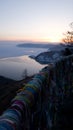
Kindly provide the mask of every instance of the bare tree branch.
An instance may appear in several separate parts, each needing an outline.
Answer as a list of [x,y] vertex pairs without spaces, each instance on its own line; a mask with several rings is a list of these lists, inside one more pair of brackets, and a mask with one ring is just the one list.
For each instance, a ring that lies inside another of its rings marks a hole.
[[64,38],[62,40],[63,42],[69,45],[73,45],[73,22],[71,23],[70,24],[71,31],[68,31],[64,34]]

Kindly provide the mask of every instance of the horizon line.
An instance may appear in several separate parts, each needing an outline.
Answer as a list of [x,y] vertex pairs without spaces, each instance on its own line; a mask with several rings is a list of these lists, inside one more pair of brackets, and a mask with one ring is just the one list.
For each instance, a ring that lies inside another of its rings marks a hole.
[[36,41],[32,40],[5,40],[1,39],[0,42],[21,42],[32,43],[30,42],[35,43],[64,43],[61,41],[54,41],[56,42],[49,41],[45,41],[39,40],[41,41],[37,40]]

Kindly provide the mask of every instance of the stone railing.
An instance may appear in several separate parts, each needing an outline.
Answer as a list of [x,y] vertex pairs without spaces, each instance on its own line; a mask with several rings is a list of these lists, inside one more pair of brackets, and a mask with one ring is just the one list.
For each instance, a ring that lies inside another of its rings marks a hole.
[[1,117],[0,115],[0,130],[48,130],[53,128],[56,126],[58,118],[58,111],[60,107],[63,103],[66,98],[68,98],[73,91],[73,55],[66,57],[61,59],[55,63],[49,65],[43,69],[37,74],[34,77],[31,81],[26,84],[13,100],[12,99],[11,106],[4,112],[3,113]]

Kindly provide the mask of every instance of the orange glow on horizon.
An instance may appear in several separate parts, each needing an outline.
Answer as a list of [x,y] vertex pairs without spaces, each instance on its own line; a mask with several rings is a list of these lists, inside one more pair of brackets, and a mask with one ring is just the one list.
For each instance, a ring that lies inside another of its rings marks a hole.
[[[33,36],[33,37],[30,38],[30,37],[26,37],[25,39],[24,37],[15,37],[15,36],[14,37],[2,37],[2,38],[0,38],[0,41],[21,41],[21,42],[61,42],[61,40],[62,38],[59,37],[58,36],[54,36],[54,35],[50,36],[50,38],[47,37],[44,37],[43,38],[42,37],[40,38],[40,37],[39,38],[38,37],[37,38]],[[34,38],[33,38],[34,37]]]

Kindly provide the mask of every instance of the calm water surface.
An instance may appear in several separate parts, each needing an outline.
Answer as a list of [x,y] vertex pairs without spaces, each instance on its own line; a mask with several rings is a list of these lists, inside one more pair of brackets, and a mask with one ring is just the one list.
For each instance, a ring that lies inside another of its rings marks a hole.
[[24,76],[25,75],[25,71],[26,71],[28,76],[32,75],[39,72],[39,70],[40,70],[45,66],[38,63],[34,60],[28,57],[30,56],[27,55],[36,55],[47,50],[48,49],[42,48],[21,48],[16,46],[20,43],[14,42],[1,42],[0,40],[0,76],[4,76],[9,78],[17,80],[21,80]]
[[39,70],[40,70],[44,67],[46,66],[44,65],[42,65],[38,63],[34,60],[30,58],[26,55],[18,57],[16,57],[4,58],[0,59],[0,75],[3,76],[13,79],[18,80],[20,80],[24,77],[25,73],[24,75],[26,69],[27,72],[27,75],[30,76],[39,72]]

